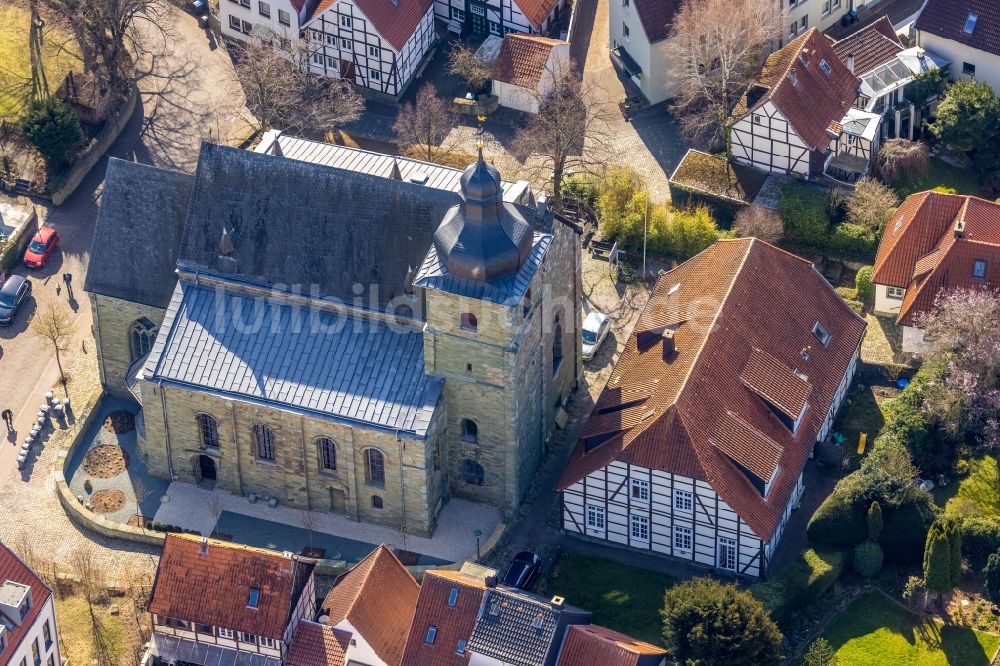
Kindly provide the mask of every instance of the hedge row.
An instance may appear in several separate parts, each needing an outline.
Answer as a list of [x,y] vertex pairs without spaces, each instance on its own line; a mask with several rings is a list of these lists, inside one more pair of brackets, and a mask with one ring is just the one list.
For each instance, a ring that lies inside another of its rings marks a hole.
[[801,252],[810,251],[837,259],[869,263],[874,259],[879,239],[865,227],[847,222],[832,224],[826,190],[797,180],[790,180],[784,187],[779,203],[779,214],[783,221],[790,244]]
[[780,623],[788,622],[794,612],[812,603],[830,588],[839,577],[849,559],[849,552],[835,549],[808,548],[774,577],[768,581],[754,585],[750,589],[751,593],[764,604],[775,620]]

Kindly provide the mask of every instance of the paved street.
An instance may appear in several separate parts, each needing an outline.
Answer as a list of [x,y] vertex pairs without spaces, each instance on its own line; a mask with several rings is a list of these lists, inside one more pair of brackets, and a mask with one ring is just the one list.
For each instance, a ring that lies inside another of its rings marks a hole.
[[[194,170],[201,139],[232,141],[245,137],[248,128],[240,115],[243,100],[234,86],[225,83],[231,79],[231,64],[227,54],[213,43],[192,17],[169,4],[171,25],[167,34],[150,33],[147,45],[149,52],[137,67],[141,100],[130,123],[108,155],[188,171]],[[14,410],[16,433],[6,437],[13,445],[0,446],[0,479],[20,477],[14,471],[17,446],[28,431],[44,395],[59,377],[51,344],[29,334],[27,322],[38,306],[52,299],[66,302],[76,313],[77,334],[63,356],[63,367],[70,368],[80,354],[95,354],[89,302],[82,291],[107,159],[102,159],[66,203],[50,212],[39,206],[39,214],[60,231],[60,249],[42,271],[26,271],[22,265],[16,272],[29,275],[34,284],[34,297],[19,314],[15,325],[0,331],[0,404]],[[51,501],[20,517],[22,529],[48,530],[55,520],[69,524],[53,495]],[[55,462],[46,456],[37,465],[30,485],[47,484],[43,466]],[[62,284],[62,273],[71,273],[74,298],[70,298]],[[83,534],[67,526],[67,537]],[[3,499],[23,497],[17,494],[3,494]],[[14,509],[0,505],[0,514]]]

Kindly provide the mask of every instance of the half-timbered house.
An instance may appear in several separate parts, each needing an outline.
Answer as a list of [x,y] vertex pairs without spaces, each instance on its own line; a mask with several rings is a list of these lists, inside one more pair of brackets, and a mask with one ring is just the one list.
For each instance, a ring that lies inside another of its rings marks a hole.
[[853,108],[861,81],[838,57],[829,40],[815,29],[811,29],[768,57],[761,75],[744,96],[734,113],[731,128],[732,155],[736,161],[765,171],[809,177],[829,176],[841,182],[853,182],[867,174],[870,159],[879,143],[880,115]]
[[434,12],[437,18],[448,24],[450,31],[475,37],[483,37],[490,34],[502,36],[510,32],[536,34],[547,34],[568,4],[566,0],[434,0]]
[[567,533],[682,559],[693,563],[755,577],[765,577],[788,520],[803,492],[803,470],[816,442],[825,438],[852,379],[866,322],[848,308],[811,263],[757,239],[723,240],[660,278],[588,420],[557,488],[562,491],[563,527]]

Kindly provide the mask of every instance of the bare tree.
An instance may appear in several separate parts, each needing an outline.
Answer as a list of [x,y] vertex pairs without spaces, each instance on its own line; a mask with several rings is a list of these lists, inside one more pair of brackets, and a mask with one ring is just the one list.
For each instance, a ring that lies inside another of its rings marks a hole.
[[492,70],[489,64],[476,55],[475,50],[457,41],[455,46],[449,51],[449,72],[462,78],[473,93],[481,93],[486,84],[492,77]]
[[737,214],[733,224],[733,230],[737,232],[739,237],[754,237],[772,244],[781,240],[784,234],[784,225],[776,211],[758,205],[751,205],[742,208]]
[[451,104],[437,96],[432,85],[428,82],[418,92],[414,103],[407,103],[402,106],[393,127],[398,139],[399,144],[407,148],[418,150],[426,161],[433,162],[436,155],[447,151],[447,147],[442,144],[457,122],[457,118]]
[[673,107],[683,132],[690,138],[714,145],[724,143],[727,157],[730,151],[727,124],[740,99],[757,77],[768,54],[768,46],[782,36],[784,25],[780,2],[773,0],[686,0],[673,20],[670,38],[665,45],[665,57],[673,64],[668,75],[668,85],[676,91]]
[[259,122],[258,129],[279,129],[331,131],[359,117],[364,107],[364,101],[349,81],[310,73],[308,65],[313,49],[305,39],[286,43],[287,49],[280,49],[265,40],[252,39],[238,47],[234,60],[235,80],[245,93],[247,105]]
[[300,523],[307,533],[307,546],[311,549],[313,545],[313,536],[318,524],[318,517],[314,512],[307,510],[302,510],[300,516]]
[[61,353],[67,351],[71,340],[76,330],[76,324],[71,310],[62,302],[54,301],[48,301],[38,309],[30,323],[30,329],[33,334],[50,342],[53,346],[61,381],[65,387],[66,379],[61,363]]
[[[557,64],[549,67],[543,75],[551,81],[551,89],[533,92],[539,110],[516,132],[513,148],[515,154],[523,163],[532,157],[540,157],[542,166],[551,170],[554,204],[559,205],[563,182],[568,170],[587,171],[596,164],[605,165],[612,152],[608,123],[609,118],[605,106],[593,101],[597,98],[590,86],[581,80],[573,62],[563,65]],[[586,154],[584,148],[585,139],[588,144]]]
[[853,192],[846,198],[847,218],[849,222],[865,227],[876,234],[880,234],[886,222],[899,202],[898,194],[878,181],[870,178],[865,178],[857,183]]
[[105,573],[97,559],[93,545],[87,544],[75,550],[71,558],[71,564],[81,581],[81,591],[87,603],[91,627],[91,636],[95,659],[98,666],[114,666],[119,662],[121,654],[121,646],[116,643],[94,607],[104,599],[106,579]]
[[879,174],[890,186],[900,182],[911,182],[926,175],[929,170],[930,162],[928,146],[924,143],[901,138],[888,139],[879,150],[877,164]]
[[144,650],[143,646],[149,639],[151,632],[151,628],[146,610],[150,581],[148,577],[142,574],[138,574],[126,565],[122,573],[120,581],[124,586],[129,603],[133,621],[138,631],[138,640],[133,642],[133,651],[134,663],[140,663]]

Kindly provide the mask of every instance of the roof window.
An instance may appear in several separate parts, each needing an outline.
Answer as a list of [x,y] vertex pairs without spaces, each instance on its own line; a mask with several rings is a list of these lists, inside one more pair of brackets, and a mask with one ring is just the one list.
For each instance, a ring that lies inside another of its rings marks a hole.
[[972,35],[974,31],[977,24],[978,19],[978,15],[974,13],[970,13],[967,18],[964,26],[963,31],[965,34]]
[[819,65],[821,69],[826,75],[830,75],[832,71],[831,67],[825,59],[821,59]]
[[260,595],[260,589],[256,587],[251,587],[249,591],[247,606],[251,608],[257,608],[259,603]]
[[832,337],[831,333],[819,322],[817,320],[812,329],[812,333],[821,344],[825,347],[828,345]]
[[459,587],[452,587],[450,590],[447,602],[448,607],[454,608],[456,606],[459,595]]
[[680,289],[681,285],[681,283],[676,283],[675,285],[671,286],[671,287],[668,292],[668,295],[671,295],[675,293]]

